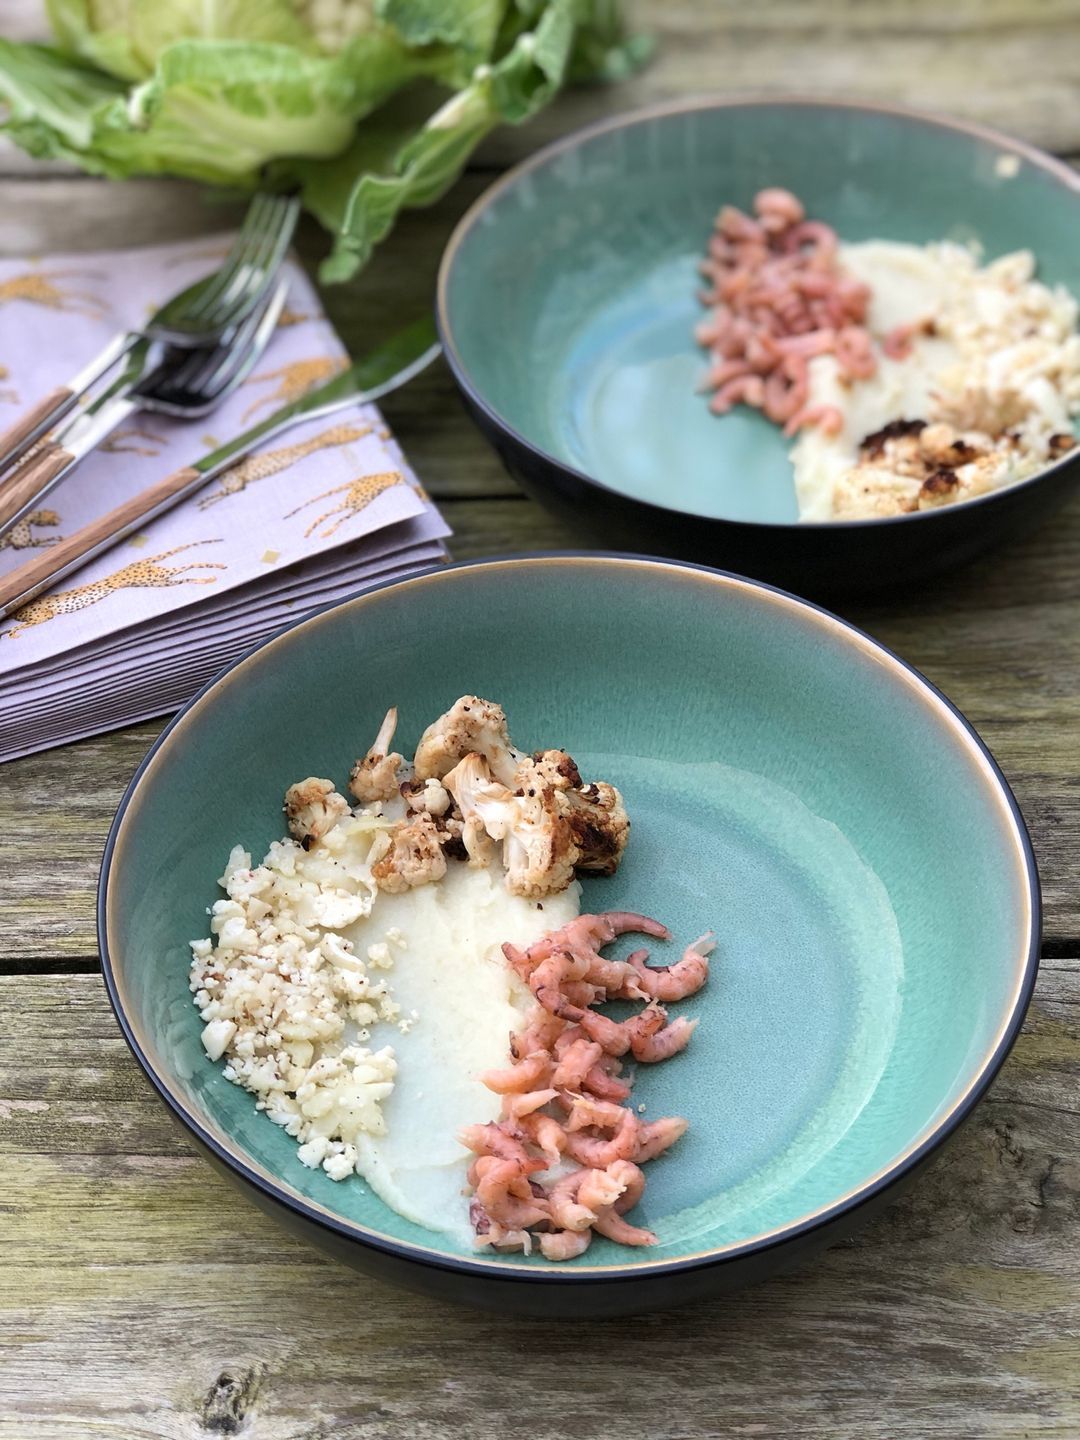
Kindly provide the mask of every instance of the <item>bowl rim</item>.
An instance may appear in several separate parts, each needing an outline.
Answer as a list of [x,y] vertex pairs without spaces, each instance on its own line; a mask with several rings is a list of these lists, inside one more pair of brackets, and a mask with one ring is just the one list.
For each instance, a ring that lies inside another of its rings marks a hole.
[[[630,1282],[655,1276],[703,1270],[780,1249],[856,1211],[910,1174],[957,1129],[988,1089],[1016,1040],[1029,1004],[1038,971],[1042,929],[1041,890],[1033,847],[1019,806],[1004,775],[984,741],[960,710],[918,670],[858,627],[818,605],[769,584],[704,565],[630,553],[567,550],[493,556],[432,567],[404,579],[382,581],[302,615],[253,646],[208,681],[167,724],[139,764],[120,801],[103,850],[97,897],[97,929],[105,989],[125,1041],[160,1098],[198,1144],[266,1199],[336,1237],[403,1260],[472,1278],[554,1285]],[[389,590],[419,589],[433,583],[467,583],[473,571],[513,571],[519,566],[546,567],[556,564],[603,570],[632,568],[715,585],[719,592],[744,591],[801,616],[874,658],[924,700],[936,720],[968,753],[1002,815],[1003,832],[1013,845],[1026,915],[1013,992],[992,1040],[966,1086],[944,1115],[928,1124],[893,1161],[833,1201],[788,1222],[737,1241],[677,1257],[593,1265],[550,1262],[542,1268],[506,1257],[467,1257],[439,1249],[435,1231],[431,1245],[402,1240],[345,1217],[290,1190],[282,1178],[246,1157],[225,1131],[223,1144],[199,1119],[165,1073],[156,1068],[125,1002],[119,942],[113,947],[110,880],[139,791],[210,693],[239,679],[248,664],[298,631],[315,626],[336,611],[364,606]]]
[[1022,159],[1063,185],[1080,200],[1080,173],[1043,149],[990,126],[900,104],[809,95],[752,91],[727,95],[701,95],[659,101],[593,122],[559,137],[507,170],[475,199],[455,225],[441,257],[436,283],[435,322],[446,360],[456,383],[468,401],[495,429],[541,465],[550,466],[576,482],[660,516],[695,520],[710,525],[788,533],[858,532],[887,526],[925,524],[995,504],[1075,464],[1079,450],[1070,451],[1024,479],[953,505],[895,515],[842,520],[784,521],[750,520],[718,516],[634,496],[587,473],[527,438],[488,402],[458,349],[449,312],[449,291],[452,271],[474,227],[503,193],[559,155],[575,149],[597,137],[671,115],[744,108],[795,107],[876,114],[966,135]]

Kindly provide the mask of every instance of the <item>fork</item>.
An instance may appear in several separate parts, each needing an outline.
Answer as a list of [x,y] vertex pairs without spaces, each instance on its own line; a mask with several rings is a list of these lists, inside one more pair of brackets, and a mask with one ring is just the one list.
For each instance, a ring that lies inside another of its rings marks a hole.
[[25,462],[0,491],[0,534],[17,523],[117,426],[138,409],[186,419],[206,414],[245,378],[265,348],[279,318],[288,291],[287,282],[280,282],[225,339],[213,346],[191,349],[153,347],[141,340],[137,349],[148,346],[146,371],[132,384],[125,373],[97,402],[67,425],[58,440],[46,440],[34,456]]
[[10,616],[33,599],[167,511],[292,425],[330,414],[348,406],[372,402],[405,384],[434,361],[442,351],[429,316],[398,332],[371,356],[352,365],[338,377],[277,411],[192,464],[167,476],[66,538],[45,549],[0,580],[0,619]]
[[0,436],[0,475],[71,411],[78,399],[143,340],[160,341],[179,347],[208,346],[241,321],[262,298],[283,260],[300,211],[297,197],[259,193],[253,200],[223,265],[165,302],[141,329],[119,334],[65,386],[55,388]]

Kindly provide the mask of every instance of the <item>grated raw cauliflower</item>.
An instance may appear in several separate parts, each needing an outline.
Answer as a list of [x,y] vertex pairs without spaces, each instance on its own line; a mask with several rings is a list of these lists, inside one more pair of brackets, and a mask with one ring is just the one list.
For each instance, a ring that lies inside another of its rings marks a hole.
[[225,1077],[254,1094],[258,1108],[300,1142],[300,1160],[340,1180],[355,1170],[358,1136],[386,1133],[381,1106],[393,1089],[398,1064],[390,1046],[372,1050],[365,1045],[376,1022],[396,1022],[400,1013],[387,979],[370,972],[392,970],[392,948],[401,949],[400,933],[369,945],[365,960],[342,931],[370,914],[377,891],[367,860],[374,838],[391,823],[373,812],[344,817],[306,852],[295,840],[274,841],[261,865],[253,868],[250,854],[236,846],[219,882],[227,894],[212,906],[211,937],[192,941],[191,988],[204,1025],[202,1042],[211,1061],[226,1058]]

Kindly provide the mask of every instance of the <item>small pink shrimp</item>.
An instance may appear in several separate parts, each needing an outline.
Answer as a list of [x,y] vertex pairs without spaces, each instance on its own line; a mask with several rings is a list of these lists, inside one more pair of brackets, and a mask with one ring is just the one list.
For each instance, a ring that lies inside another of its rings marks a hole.
[[545,1168],[542,1162],[530,1157],[524,1145],[508,1133],[495,1121],[485,1124],[477,1124],[466,1127],[459,1132],[458,1139],[461,1144],[481,1157],[493,1156],[518,1164],[525,1173]]
[[781,242],[784,250],[790,253],[809,248],[831,258],[835,253],[838,246],[838,238],[835,231],[826,223],[818,221],[803,221],[795,226],[784,235]]
[[600,1046],[582,1035],[571,1043],[562,1054],[552,1078],[552,1083],[560,1089],[580,1089],[592,1067],[600,1061],[603,1052]]
[[709,402],[709,409],[716,414],[725,414],[737,404],[743,403],[758,409],[762,408],[765,398],[765,382],[761,375],[747,373],[722,385]]
[[700,388],[705,391],[722,388],[731,381],[750,377],[753,373],[751,367],[745,359],[732,359],[723,361],[711,367],[702,379]]
[[657,1003],[653,1001],[637,1014],[625,1022],[623,1028],[631,1047],[639,1046],[662,1029],[667,1019],[666,1011]]
[[783,434],[790,437],[803,427],[815,426],[826,436],[835,436],[841,433],[845,423],[843,414],[839,408],[831,405],[804,406],[789,419],[783,429]]
[[644,1173],[639,1166],[630,1161],[618,1160],[608,1167],[607,1173],[621,1185],[621,1195],[613,1202],[617,1212],[622,1214],[633,1208],[640,1200],[644,1192],[646,1181]]
[[554,1087],[517,1094],[504,1094],[502,1111],[504,1118],[518,1120],[540,1109],[556,1098],[559,1092]]
[[833,329],[825,328],[811,331],[801,335],[784,337],[774,342],[778,350],[786,354],[795,354],[807,358],[831,352],[835,345],[836,333]]
[[523,1132],[540,1151],[543,1156],[546,1168],[556,1165],[566,1149],[566,1133],[561,1123],[553,1116],[534,1112],[520,1118],[519,1123]]
[[484,1157],[493,1161],[478,1177],[476,1192],[477,1198],[490,1218],[509,1229],[525,1229],[549,1218],[549,1203],[534,1196],[518,1165],[512,1161],[500,1160],[495,1157]]
[[578,1008],[563,993],[562,987],[569,979],[581,980],[585,967],[563,951],[550,956],[540,962],[530,976],[528,982],[538,1002],[551,1013],[564,1019],[579,1020]]
[[668,1002],[677,1001],[697,992],[707,981],[709,970],[708,956],[715,947],[715,940],[711,932],[707,932],[687,947],[682,958],[674,966],[650,968],[635,956],[630,959],[636,966],[639,988],[650,999]]
[[501,947],[504,955],[510,965],[526,981],[534,965],[527,951],[522,950],[510,942],[504,942]]
[[788,190],[778,187],[767,187],[758,192],[754,199],[753,206],[755,213],[760,217],[762,228],[768,231],[781,230],[793,225],[797,225],[805,218],[805,209],[797,197]]
[[579,1203],[597,1214],[607,1208],[615,1205],[625,1190],[625,1186],[617,1175],[612,1174],[613,1166],[605,1170],[589,1169],[582,1172],[583,1177],[578,1192]]
[[765,227],[734,206],[726,205],[719,212],[715,224],[721,235],[731,240],[746,240],[763,241]]
[[584,1078],[583,1087],[601,1099],[616,1101],[625,1101],[631,1093],[630,1085],[610,1074],[598,1064],[592,1067]]
[[654,1063],[667,1059],[685,1049],[699,1020],[680,1017],[653,1035],[646,1035],[634,1040],[631,1048],[635,1059],[643,1063]]
[[525,1030],[510,1036],[510,1052],[515,1059],[522,1059],[537,1051],[550,1051],[565,1028],[565,1022],[541,1008],[537,1007],[529,1018],[529,1022]]
[[537,1049],[514,1065],[505,1069],[491,1070],[480,1073],[477,1078],[489,1089],[498,1094],[520,1094],[540,1087],[550,1073],[551,1057],[546,1050]]
[[555,1226],[574,1232],[580,1232],[591,1226],[595,1217],[595,1212],[578,1201],[578,1195],[586,1170],[570,1171],[553,1185],[547,1197],[550,1216]]
[[637,1164],[653,1159],[666,1150],[684,1134],[688,1126],[688,1121],[680,1117],[666,1117],[639,1125],[637,1152],[629,1157],[616,1158],[631,1158]]
[[569,1133],[593,1127],[603,1130],[612,1130],[622,1125],[626,1109],[619,1104],[584,1095],[574,1095],[567,1093],[560,1097],[569,1107],[569,1118],[565,1127]]
[[473,1242],[475,1249],[491,1248],[503,1252],[523,1251],[526,1255],[531,1253],[533,1237],[527,1229],[509,1229],[489,1219],[489,1228],[483,1232],[478,1232]]
[[860,326],[846,326],[838,332],[835,349],[837,361],[843,374],[850,378],[862,379],[871,377],[875,374],[877,367],[868,332]]
[[564,1261],[576,1258],[585,1252],[591,1243],[592,1235],[591,1227],[578,1232],[564,1230],[545,1233],[538,1236],[540,1250],[546,1259],[554,1261]]
[[780,367],[769,376],[765,383],[764,409],[767,416],[776,423],[784,423],[799,409],[805,405],[809,388],[809,378],[804,357],[790,355],[785,357]]
[[912,352],[915,335],[919,333],[922,327],[919,323],[908,323],[896,326],[886,334],[881,343],[881,347],[885,355],[892,359],[901,360],[906,359]]
[[617,1243],[629,1246],[648,1246],[658,1244],[658,1238],[654,1232],[632,1225],[619,1214],[613,1206],[599,1212],[593,1226],[596,1232]]
[[573,1006],[588,1007],[606,998],[604,989],[585,980],[577,981],[565,981],[562,987],[562,993],[565,999]]
[[635,1158],[639,1150],[641,1125],[636,1114],[631,1109],[624,1109],[622,1122],[612,1137],[608,1140],[579,1132],[567,1133],[566,1153],[581,1164],[593,1168],[604,1169],[616,1160]]
[[605,1052],[612,1055],[621,1056],[630,1048],[630,1036],[623,1025],[595,1012],[588,1010],[580,1010],[573,1017],[590,1038],[600,1045]]

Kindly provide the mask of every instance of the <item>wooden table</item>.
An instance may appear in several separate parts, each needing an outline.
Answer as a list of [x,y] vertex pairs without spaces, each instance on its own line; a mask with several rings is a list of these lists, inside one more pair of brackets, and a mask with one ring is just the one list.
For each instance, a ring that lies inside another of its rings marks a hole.
[[[1080,923],[1075,863],[1080,832],[1080,503],[1037,536],[936,585],[920,600],[853,612],[853,617],[936,681],[978,726],[1012,781],[1036,840],[1047,900],[1044,961],[1027,1026],[988,1099],[917,1187],[863,1234],[787,1277],[713,1305],[599,1325],[511,1323],[411,1297],[367,1281],[289,1239],[199,1161],[154,1098],[119,1036],[100,982],[92,909],[99,854],[119,794],[160,726],[146,723],[0,769],[0,1146],[0,1440],[185,1440],[238,1433],[259,1440],[430,1440],[439,1436],[699,1440],[714,1436],[814,1437],[825,1440],[1080,1436]],[[526,131],[497,136],[450,199],[406,220],[359,284],[326,294],[331,314],[354,351],[399,315],[426,304],[440,248],[458,214],[500,167],[584,119],[657,96],[719,88],[782,88],[895,97],[992,121],[1065,154],[1080,154],[1080,7],[1075,0],[953,0],[771,0],[669,0],[645,7],[661,48],[652,68],[622,89],[575,92]],[[442,367],[387,403],[388,418],[454,529],[457,557],[586,543],[521,496],[468,423]],[[135,243],[221,226],[223,214],[166,180],[111,186],[0,155],[0,249],[16,252]],[[313,258],[321,240],[313,228],[301,240]]]

